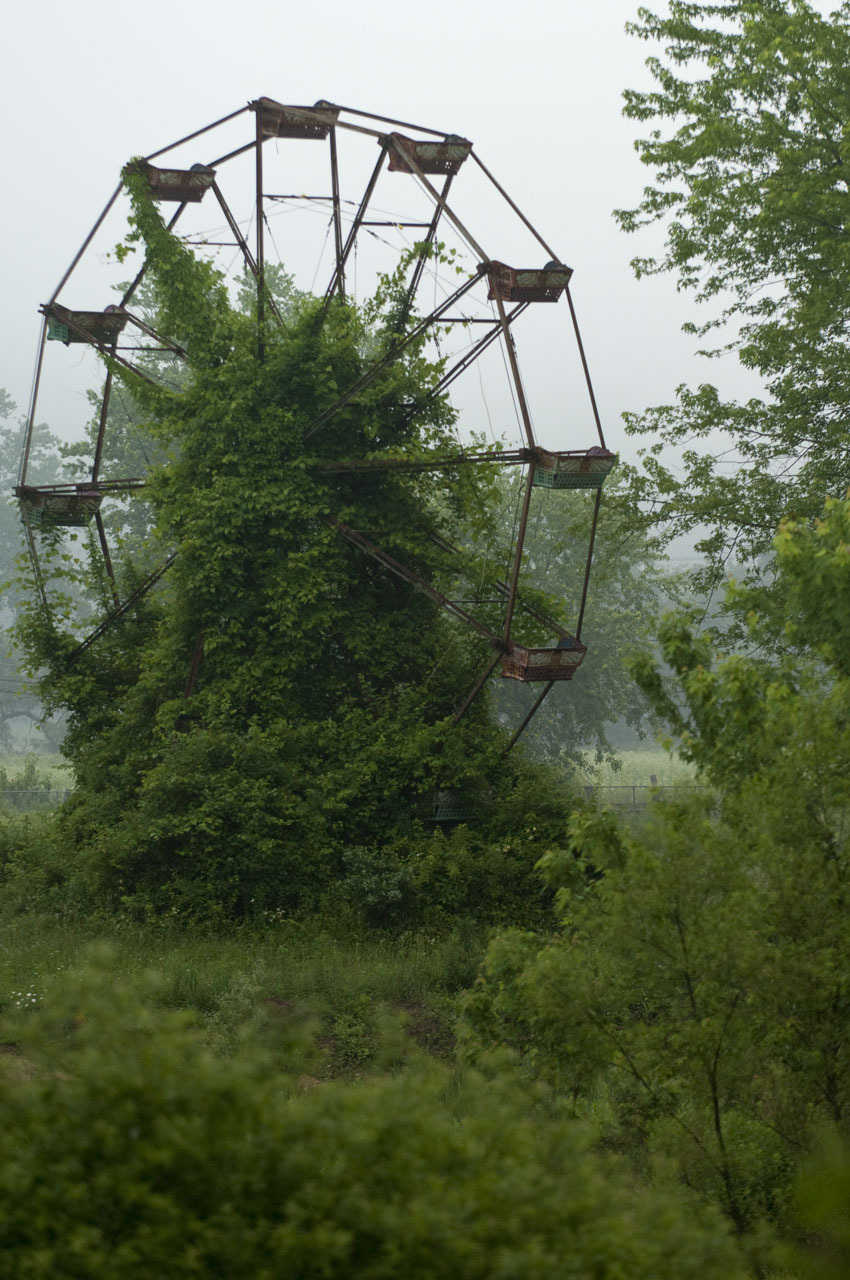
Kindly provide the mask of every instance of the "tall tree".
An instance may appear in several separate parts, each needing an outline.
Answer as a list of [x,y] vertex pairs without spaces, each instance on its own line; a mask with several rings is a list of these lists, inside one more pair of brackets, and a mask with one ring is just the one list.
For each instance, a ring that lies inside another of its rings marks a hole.
[[[850,500],[833,500],[815,529],[807,521],[785,522],[776,543],[778,573],[790,625],[806,640],[809,656],[785,655],[780,661],[718,653],[683,614],[669,616],[662,629],[663,668],[647,656],[636,664],[640,684],[672,726],[711,792],[699,806],[658,805],[643,830],[623,832],[606,815],[579,815],[573,824],[573,847],[550,850],[544,870],[558,890],[558,934],[547,939],[514,932],[493,943],[482,980],[469,998],[467,1014],[472,1044],[512,1044],[530,1072],[548,1077],[585,1114],[598,1116],[599,1096],[605,1096],[604,1137],[653,1179],[673,1176],[694,1194],[723,1208],[754,1259],[754,1274],[768,1274],[763,1223],[781,1232],[791,1228],[790,1199],[795,1170],[827,1130],[846,1139],[850,1130],[850,1068],[846,1032],[850,998],[850,951],[846,926],[850,799],[847,771],[850,683],[845,605],[850,584]],[[754,642],[773,621],[760,612],[760,592],[737,588],[738,604],[749,614]]]
[[716,584],[735,560],[746,566],[751,578],[769,582],[772,571],[771,541],[783,515],[814,519],[829,496],[842,496],[850,484],[847,420],[850,407],[850,238],[848,234],[850,175],[850,5],[843,2],[829,18],[804,0],[733,0],[712,4],[672,0],[664,17],[642,8],[631,34],[663,47],[647,64],[657,84],[652,92],[627,91],[625,115],[653,129],[635,145],[655,177],[637,208],[616,215],[627,232],[660,223],[667,235],[662,253],[633,262],[638,275],[669,273],[705,307],[706,319],[685,328],[707,342],[708,355],[730,350],[764,382],[764,395],[744,403],[725,400],[714,386],[680,387],[674,403],[627,416],[629,432],[652,440],[643,449],[643,470],[633,478],[633,494],[669,537],[697,532],[709,565],[703,584]]
[[[158,293],[158,330],[189,352],[180,388],[157,386],[119,370],[147,415],[144,431],[166,460],[148,473],[145,496],[153,514],[152,543],[161,559],[177,553],[169,573],[83,653],[75,654],[79,637],[33,613],[21,631],[34,657],[49,666],[44,696],[70,710],[66,749],[75,765],[77,788],[65,822],[93,883],[108,897],[208,913],[305,902],[329,881],[345,850],[416,833],[418,805],[436,787],[505,788],[521,766],[499,761],[505,740],[481,696],[458,725],[454,714],[488,657],[486,644],[338,534],[334,520],[365,533],[427,580],[448,586],[458,579],[458,557],[445,549],[486,528],[491,512],[492,471],[460,466],[449,488],[433,470],[342,472],[321,464],[396,452],[410,458],[443,445],[454,453],[452,408],[444,397],[429,395],[441,371],[414,342],[398,358],[377,362],[397,341],[397,305],[405,293],[403,272],[385,281],[364,311],[335,301],[325,315],[320,299],[293,299],[280,327],[267,326],[263,358],[258,358],[257,316],[233,305],[219,276],[167,231],[142,179],[129,176],[136,225]],[[380,373],[305,444],[308,424],[376,362]]]

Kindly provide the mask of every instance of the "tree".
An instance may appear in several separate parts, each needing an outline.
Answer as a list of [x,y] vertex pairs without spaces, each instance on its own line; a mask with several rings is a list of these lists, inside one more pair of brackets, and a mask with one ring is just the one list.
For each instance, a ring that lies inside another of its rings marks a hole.
[[[46,720],[34,680],[24,673],[25,656],[12,640],[12,629],[26,590],[22,581],[18,560],[25,550],[17,507],[11,496],[17,477],[23,433],[22,426],[16,415],[16,406],[4,389],[0,388],[0,482],[5,496],[0,511],[0,604],[7,641],[0,656],[0,740],[6,748],[14,748],[17,741],[13,727],[22,720],[42,728],[45,742],[54,748],[61,740],[63,731],[61,717]],[[61,463],[59,443],[44,424],[38,424],[33,434],[31,449],[32,470],[45,483],[53,482]]]
[[[663,53],[647,62],[658,87],[649,92],[627,91],[625,115],[654,128],[636,144],[642,160],[656,175],[637,208],[616,214],[627,232],[658,223],[667,229],[662,253],[633,261],[637,275],[670,273],[706,307],[708,319],[684,327],[701,338],[717,338],[706,354],[731,351],[764,382],[765,396],[742,403],[725,400],[714,386],[679,387],[676,402],[626,417],[629,432],[652,440],[643,450],[643,471],[633,477],[632,491],[650,521],[671,537],[697,532],[709,566],[701,585],[714,588],[737,560],[751,580],[770,584],[773,568],[771,541],[783,515],[814,520],[828,497],[842,497],[850,484],[850,453],[847,448],[850,268],[847,228],[850,157],[846,123],[850,109],[850,6],[844,2],[827,18],[804,0],[733,0],[712,4],[671,0],[667,17],[643,9],[630,31],[642,40],[663,42]],[[671,446],[681,458],[681,472],[668,461]]]
[[[756,1275],[768,1264],[759,1240],[764,1222],[789,1231],[794,1172],[827,1130],[847,1138],[850,1115],[850,1063],[845,1032],[850,1002],[850,954],[846,926],[850,817],[850,685],[845,618],[841,606],[850,587],[850,502],[833,500],[817,526],[787,520],[775,542],[778,584],[789,621],[810,652],[777,661],[717,652],[682,613],[666,619],[661,635],[664,669],[647,656],[635,663],[639,682],[711,789],[706,800],[690,806],[658,804],[644,829],[620,831],[609,817],[587,813],[574,819],[572,848],[552,848],[541,866],[558,893],[559,934],[549,939],[514,931],[492,945],[482,979],[469,998],[466,1013],[472,1046],[511,1043],[529,1070],[550,1079],[582,1113],[596,1114],[599,1095],[608,1099],[602,1135],[653,1179],[670,1176],[723,1209],[755,1259]],[[734,607],[749,614],[754,649],[761,648],[760,592],[736,587]]]
[[[64,819],[82,867],[101,896],[146,910],[180,909],[200,914],[305,905],[343,872],[343,852],[401,839],[407,859],[421,831],[422,804],[436,787],[466,787],[483,803],[514,786],[523,765],[499,759],[506,742],[481,697],[458,726],[454,714],[488,656],[480,638],[459,628],[432,602],[339,536],[333,521],[380,534],[381,545],[431,582],[450,586],[464,569],[446,548],[484,530],[491,515],[492,472],[459,466],[449,491],[433,471],[338,472],[321,467],[335,460],[403,452],[408,458],[452,442],[453,411],[445,398],[428,395],[440,372],[413,343],[304,446],[307,424],[395,343],[406,263],[363,311],[336,301],[324,316],[320,300],[294,297],[279,329],[267,329],[263,357],[258,359],[257,316],[234,307],[219,276],[167,231],[141,177],[128,175],[136,225],[157,290],[157,328],[190,353],[180,388],[156,385],[116,368],[147,415],[144,430],[167,460],[148,474],[145,496],[154,518],[145,558],[177,555],[167,575],[81,655],[77,636],[33,611],[21,630],[32,656],[49,667],[44,697],[70,710],[66,750],[74,764],[78,786]],[[111,607],[104,576],[92,573],[93,599]],[[138,576],[131,560],[122,569],[130,585]]]

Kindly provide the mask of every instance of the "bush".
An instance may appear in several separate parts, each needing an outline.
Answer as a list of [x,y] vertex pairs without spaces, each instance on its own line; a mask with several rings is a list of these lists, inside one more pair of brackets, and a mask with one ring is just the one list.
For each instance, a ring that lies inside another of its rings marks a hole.
[[0,1176],[0,1271],[27,1280],[79,1277],[94,1280],[197,1276],[251,1277],[430,1278],[597,1277],[601,1280],[730,1280],[739,1274],[732,1245],[716,1217],[688,1218],[675,1198],[645,1196],[588,1151],[582,1131],[553,1108],[545,1093],[471,1075],[451,1092],[444,1073],[297,1092],[255,1048],[220,1059],[206,1050],[189,1016],[151,1008],[149,990],[115,985],[109,955],[49,991],[41,1009],[20,1015],[2,1034],[18,1038],[19,1056],[5,1055],[0,1121],[4,1137]]

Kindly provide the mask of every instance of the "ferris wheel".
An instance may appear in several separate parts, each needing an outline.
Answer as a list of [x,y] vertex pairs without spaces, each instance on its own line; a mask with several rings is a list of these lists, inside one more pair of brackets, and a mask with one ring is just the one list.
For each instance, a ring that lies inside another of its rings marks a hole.
[[[488,586],[503,602],[498,628],[469,601],[450,597],[381,545],[379,536],[329,516],[337,535],[433,601],[487,643],[479,675],[456,711],[459,720],[492,676],[543,686],[511,741],[512,745],[556,683],[572,680],[587,651],[581,639],[602,488],[617,458],[606,446],[570,289],[571,272],[463,136],[326,102],[297,107],[263,97],[132,163],[41,312],[43,321],[16,495],[43,607],[51,609],[40,557],[40,540],[87,527],[95,536],[110,587],[111,603],[67,660],[87,651],[166,572],[174,557],[155,567],[123,600],[119,594],[105,513],[145,488],[145,474],[110,473],[110,437],[116,418],[116,371],[123,367],[149,382],[170,378],[192,355],[155,327],[142,304],[146,267],[119,290],[120,301],[107,303],[120,263],[111,262],[112,285],[97,276],[108,256],[97,248],[126,198],[129,181],[143,179],[152,198],[170,213],[167,227],[233,279],[237,270],[254,291],[257,360],[263,361],[273,328],[286,322],[270,282],[281,264],[299,264],[299,288],[318,297],[325,317],[336,302],[358,302],[365,286],[405,256],[404,296],[395,340],[305,426],[303,444],[312,450],[331,423],[415,344],[430,343],[442,371],[428,397],[460,396],[460,421],[480,393],[491,430],[492,445],[457,434],[457,448],[333,458],[316,464],[329,474],[430,471],[448,478],[466,465],[521,468],[520,503],[503,572]],[[593,497],[577,609],[570,629],[535,612],[551,633],[551,642],[532,648],[515,640],[516,617],[524,609],[519,578],[532,504],[539,493],[583,493]],[[107,364],[87,477],[41,484],[31,473],[33,435],[46,371],[62,383],[62,359],[84,352]],[[570,393],[548,387],[541,443],[535,427],[534,382],[551,378],[552,364],[539,355],[555,348],[570,371]],[[553,422],[552,403],[569,404],[570,423]],[[69,293],[72,276],[84,281],[84,296]],[[530,338],[521,364],[520,351],[525,332]]]

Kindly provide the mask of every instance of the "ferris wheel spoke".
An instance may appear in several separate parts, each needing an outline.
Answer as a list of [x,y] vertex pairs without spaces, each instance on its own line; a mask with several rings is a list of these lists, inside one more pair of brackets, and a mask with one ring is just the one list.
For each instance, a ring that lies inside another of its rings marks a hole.
[[[474,150],[472,142],[458,135],[327,102],[297,106],[259,98],[133,163],[145,173],[153,200],[178,204],[166,225],[169,232],[211,189],[215,226],[196,220],[182,240],[212,266],[232,295],[246,283],[256,290],[256,353],[261,362],[283,338],[310,274],[297,266],[298,254],[314,268],[318,220],[272,222],[266,211],[314,212],[322,199],[327,240],[334,233],[331,279],[310,314],[324,322],[333,306],[351,309],[351,354],[316,384],[315,400],[288,404],[281,384],[282,410],[335,397],[303,429],[302,446],[370,388],[399,360],[422,357],[425,385],[413,392],[405,371],[386,380],[393,397],[386,421],[372,414],[347,451],[374,454],[305,462],[331,496],[336,487],[366,518],[328,519],[340,537],[474,632],[491,652],[454,717],[462,719],[502,662],[499,676],[545,686],[506,747],[511,750],[556,683],[571,679],[587,651],[581,641],[603,484],[616,459],[607,449],[569,284],[571,272]],[[174,554],[121,603],[100,501],[116,496],[115,522],[133,527],[126,496],[144,489],[144,478],[100,479],[105,460],[128,456],[121,432],[135,431],[133,413],[112,384],[123,371],[155,388],[167,386],[178,361],[193,361],[180,333],[162,335],[147,307],[147,292],[130,312],[151,264],[142,265],[115,309],[73,312],[57,298],[104,224],[123,187],[118,186],[45,307],[16,496],[19,500],[39,601],[48,616],[54,594],[49,557],[40,566],[37,534],[89,525],[91,547],[99,545],[106,576],[95,574],[99,591],[108,588],[115,606],[70,655],[75,662],[167,572]],[[90,481],[39,485],[27,484],[47,339],[92,347],[107,364],[98,418],[89,425],[93,457]],[[512,326],[533,302],[556,302],[565,291],[577,359],[571,378],[586,385],[600,447],[552,451],[539,447]],[[531,524],[535,487],[550,490],[596,490],[587,551],[575,635],[524,598],[523,552]],[[461,468],[526,466],[514,521],[490,570],[449,545],[455,527],[439,513],[455,510],[473,476]],[[382,488],[433,504],[430,536],[458,560],[434,558],[436,581],[459,598],[453,599],[377,544],[393,536],[370,529],[370,502]],[[509,393],[500,409],[509,426],[490,423],[494,442],[507,431],[504,450],[451,440],[452,410],[445,393],[476,363],[487,419],[491,419],[484,379],[495,377],[502,359],[481,358],[497,344],[503,352]],[[550,261],[517,268],[491,258],[474,233],[478,223],[455,210],[469,173],[491,202],[501,199]],[[275,197],[265,191],[264,174],[276,173],[279,143],[315,140],[320,150],[278,188],[302,195]],[[209,164],[163,169],[151,162],[221,127],[235,130],[218,136],[223,154]],[[383,316],[382,347],[363,329],[357,312],[358,270],[375,282],[391,280],[393,292],[374,295]],[[452,254],[473,252],[470,274],[458,288],[432,259],[439,234]],[[434,273],[434,306],[420,319],[414,308]],[[522,641],[546,628],[557,640],[548,647],[528,648]],[[404,273],[386,269],[388,252],[403,256]],[[327,191],[327,163],[321,146],[328,146],[331,195],[303,196],[304,191]],[[203,638],[198,643],[185,695],[191,696]],[[344,435],[338,424],[327,453],[342,452]],[[276,244],[277,227],[294,228],[287,244]],[[219,272],[219,245],[227,246],[229,260]],[[137,331],[131,342],[119,337],[127,324]],[[252,190],[254,226],[244,214]],[[397,473],[397,483],[366,480]],[[470,342],[460,325],[483,335]],[[477,165],[459,172],[470,154]]]

